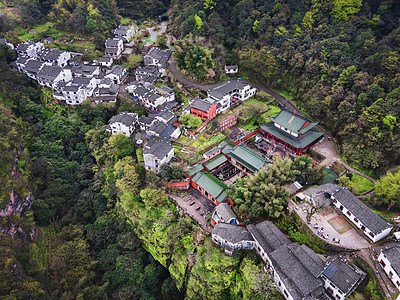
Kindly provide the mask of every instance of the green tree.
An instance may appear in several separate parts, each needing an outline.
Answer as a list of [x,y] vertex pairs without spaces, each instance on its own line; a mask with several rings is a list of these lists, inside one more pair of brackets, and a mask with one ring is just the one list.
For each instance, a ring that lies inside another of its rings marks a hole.
[[313,17],[313,13],[312,11],[308,11],[305,15],[302,21],[302,24],[303,28],[308,29],[312,29],[315,21]]
[[278,218],[283,215],[287,206],[287,202],[289,198],[289,193],[285,187],[286,184],[294,179],[294,175],[291,167],[293,162],[289,159],[274,158],[273,164],[266,167],[255,173],[242,178],[238,178],[231,188],[228,192],[230,197],[235,204],[238,215],[244,218],[249,218],[254,219],[264,215],[271,218]]
[[179,121],[181,123],[185,125],[188,125],[192,127],[192,129],[195,129],[201,126],[203,122],[201,118],[190,114],[184,114],[180,116]]
[[196,13],[195,15],[195,24],[196,24],[195,26],[196,32],[200,32],[203,25],[203,21],[202,21],[201,17],[199,17]]
[[209,11],[213,10],[213,9],[216,4],[217,3],[212,0],[204,0],[204,2],[203,6],[205,10],[211,10]]
[[128,156],[117,162],[114,167],[117,180],[116,181],[116,185],[122,194],[137,194],[139,190],[141,183],[140,177],[136,171],[136,168],[132,157]]
[[132,70],[135,69],[140,66],[143,61],[143,56],[139,54],[130,54],[128,57],[128,70]]
[[131,140],[122,133],[117,133],[119,134],[113,134],[110,138],[108,142],[109,148],[109,154],[118,158],[122,158],[124,157],[132,154],[134,150],[134,147]]
[[323,166],[315,166],[311,158],[305,155],[303,155],[294,159],[292,166],[292,170],[297,173],[296,180],[302,184],[313,185],[321,184],[323,182],[325,175]]
[[375,186],[375,190],[377,195],[383,199],[385,204],[388,205],[387,209],[388,211],[395,207],[397,208],[400,207],[400,201],[399,197],[400,189],[400,170],[396,173],[387,172],[386,176],[380,178],[377,182]]
[[152,189],[148,188],[147,188],[140,191],[140,195],[141,199],[145,205],[146,209],[156,208],[158,207],[162,207],[169,203],[169,198],[165,194],[165,193],[159,190]]
[[357,14],[360,10],[362,5],[362,0],[334,0],[333,3],[332,15],[336,18],[347,22],[351,15]]
[[260,21],[256,20],[253,22],[253,26],[252,29],[254,33],[258,33],[259,26],[259,22]]

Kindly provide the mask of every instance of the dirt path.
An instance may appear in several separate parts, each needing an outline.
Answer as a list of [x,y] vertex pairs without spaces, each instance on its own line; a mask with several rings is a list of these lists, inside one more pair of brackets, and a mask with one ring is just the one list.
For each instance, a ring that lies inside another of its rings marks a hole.
[[350,172],[358,174],[370,180],[375,183],[377,183],[375,179],[355,169],[350,166],[343,161],[338,154],[336,146],[333,140],[329,141],[325,136],[324,139],[319,142],[310,148],[314,151],[325,158],[322,160],[320,164],[324,166],[328,167],[333,164],[331,163],[338,162],[344,166]]
[[385,294],[385,297],[389,300],[396,300],[391,296],[397,292],[394,290],[389,291],[392,287],[391,288],[391,283],[387,282],[388,279],[386,277],[382,272],[384,272],[381,268],[377,268],[377,264],[376,262],[371,260],[370,256],[370,252],[368,249],[364,249],[357,253],[368,263],[368,264],[373,270],[374,271],[379,282]]

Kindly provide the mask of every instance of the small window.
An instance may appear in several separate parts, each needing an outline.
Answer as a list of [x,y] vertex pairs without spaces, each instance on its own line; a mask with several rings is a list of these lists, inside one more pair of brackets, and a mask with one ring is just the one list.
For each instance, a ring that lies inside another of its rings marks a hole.
[[280,288],[281,286],[281,282],[279,280],[278,285]]
[[289,298],[289,295],[286,290],[283,290],[284,294],[286,298]]
[[399,288],[400,286],[400,281],[397,281],[396,283]]
[[354,222],[358,223],[358,219],[356,218],[354,218]]
[[386,265],[382,259],[380,262],[380,264],[381,264],[384,269]]
[[374,233],[371,232],[369,233],[371,237],[374,237]]
[[350,216],[351,216],[351,215],[350,211],[347,211],[347,215]]

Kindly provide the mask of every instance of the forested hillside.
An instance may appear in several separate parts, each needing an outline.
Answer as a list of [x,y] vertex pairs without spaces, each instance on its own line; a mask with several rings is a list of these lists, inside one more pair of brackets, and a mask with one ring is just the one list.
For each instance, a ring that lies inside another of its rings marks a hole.
[[[350,162],[376,175],[384,172],[400,164],[400,131],[398,126],[400,107],[400,47],[400,1],[358,0],[347,1],[341,0],[284,1],[262,0],[192,1],[172,0],[171,5],[171,28],[174,34],[182,39],[190,33],[199,47],[207,46],[216,67],[214,79],[218,79],[222,74],[224,64],[238,63],[243,75],[281,91],[292,98],[301,109],[314,119],[319,120],[340,141],[343,156]],[[189,59],[194,47],[186,47],[188,52],[186,61],[179,66],[184,69],[200,62],[199,58],[195,61]]]

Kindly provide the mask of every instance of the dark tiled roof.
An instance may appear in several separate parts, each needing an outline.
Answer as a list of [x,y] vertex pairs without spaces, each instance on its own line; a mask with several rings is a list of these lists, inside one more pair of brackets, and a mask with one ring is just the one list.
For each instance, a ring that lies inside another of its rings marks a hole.
[[392,245],[394,246],[390,246],[384,250],[382,250],[382,251],[387,259],[388,259],[392,267],[400,277],[400,245]]
[[28,57],[21,56],[17,58],[16,62],[19,64],[25,64],[27,62],[28,58]]
[[37,76],[44,80],[52,81],[62,72],[62,68],[57,66],[46,66],[46,65],[42,67]]
[[174,114],[168,111],[162,111],[164,112],[160,112],[158,115],[158,117],[162,118],[163,120],[168,121],[175,116]]
[[167,128],[167,125],[162,122],[158,121],[155,121],[151,127],[150,126],[149,131],[152,131],[159,135]]
[[139,119],[139,123],[147,125],[150,125],[153,121],[155,119],[152,119],[143,115],[143,117],[142,115]]
[[162,159],[167,156],[169,152],[173,149],[173,146],[165,140],[161,138],[158,139],[156,139],[154,143],[153,142],[150,148],[150,149],[144,151],[144,154],[151,154],[159,158],[160,159]]
[[80,88],[80,86],[76,85],[71,85],[63,87],[63,91],[68,92],[77,92]]
[[113,61],[114,60],[110,57],[101,57],[97,60],[100,62],[108,63]]
[[88,85],[90,83],[91,79],[92,78],[80,77],[74,77],[72,81],[72,84],[75,85]]
[[[218,205],[217,205],[214,210],[218,212],[218,213],[224,221],[228,221],[233,218],[237,219],[236,218],[236,216],[232,209],[230,205],[226,203],[222,203]],[[249,232],[248,234],[251,236],[251,235]],[[248,233],[247,229],[246,230]]]
[[143,67],[139,66],[135,71],[135,73],[139,74],[140,73],[151,74],[156,75],[158,72],[158,68],[155,66],[147,66]]
[[290,243],[290,240],[270,221],[265,221],[254,225],[252,224],[247,226],[247,228],[254,238],[257,241],[267,254],[272,252],[282,246]]
[[119,49],[118,51],[118,48],[111,48],[107,47],[105,50],[106,55],[108,53],[114,54],[118,53]]
[[220,237],[230,243],[234,244],[245,241],[253,241],[253,239],[251,235],[245,227],[235,225],[220,223],[221,224],[216,224],[212,232],[213,235],[216,235]]
[[114,74],[118,76],[122,75],[122,74],[125,70],[125,68],[119,65],[114,65],[111,70],[107,71],[107,74]]
[[162,85],[158,88],[165,92],[169,94],[174,92],[175,91],[171,88],[165,85]]
[[337,191],[333,193],[333,196],[345,207],[362,223],[370,230],[376,235],[388,228],[392,227],[392,224],[388,223],[385,219],[375,213],[360,200],[352,194],[347,188],[342,188]]
[[312,122],[307,120],[300,116],[288,111],[284,109],[282,109],[279,114],[274,117],[270,117],[271,120],[291,131],[299,134],[303,134],[314,127],[319,123],[317,122]]
[[172,125],[167,125],[167,126],[160,134],[160,136],[165,138],[167,139],[171,138],[171,136],[175,131],[177,127],[176,127]]
[[302,149],[306,147],[323,136],[324,132],[317,131],[313,129],[298,137],[296,137],[276,127],[273,123],[271,123],[264,125],[260,125],[260,128],[264,131],[271,134],[276,137],[294,147],[298,149]]
[[121,123],[127,126],[130,126],[136,122],[137,118],[137,114],[135,113],[122,112],[117,115],[112,117],[109,121],[109,125],[110,124],[117,122]]
[[120,43],[120,39],[116,38],[108,38],[105,43],[105,44],[107,48],[110,47],[118,47],[118,46]]
[[206,99],[201,99],[194,101],[194,103],[190,106],[193,108],[204,112],[208,112],[210,108],[213,103],[213,102],[205,100]]
[[162,60],[160,59],[164,58],[168,59],[170,55],[170,53],[169,51],[165,51],[160,49],[156,47],[154,47],[150,49],[150,50],[146,55],[150,56],[157,60]]
[[48,50],[42,53],[41,58],[45,60],[51,61],[53,60],[57,60],[64,51],[62,51],[58,49],[48,49]]
[[26,65],[24,69],[27,72],[31,73],[35,73],[39,72],[39,70],[43,63],[39,61],[35,60],[29,60]]
[[293,243],[281,246],[276,250],[269,254],[274,267],[276,271],[291,295],[296,299],[301,299],[315,295],[315,291],[318,294],[323,291],[323,281],[318,277],[324,269],[325,263],[319,256],[310,249],[304,245],[300,245],[296,243]]
[[334,258],[327,266],[324,270],[322,274],[326,277],[333,283],[342,291],[347,294],[354,286],[363,276],[363,274],[358,273],[351,267],[340,259]]
[[213,89],[208,91],[208,94],[218,99],[221,99],[226,95],[236,90],[240,90],[244,88],[247,84],[240,80],[234,80],[232,81],[228,81]]

